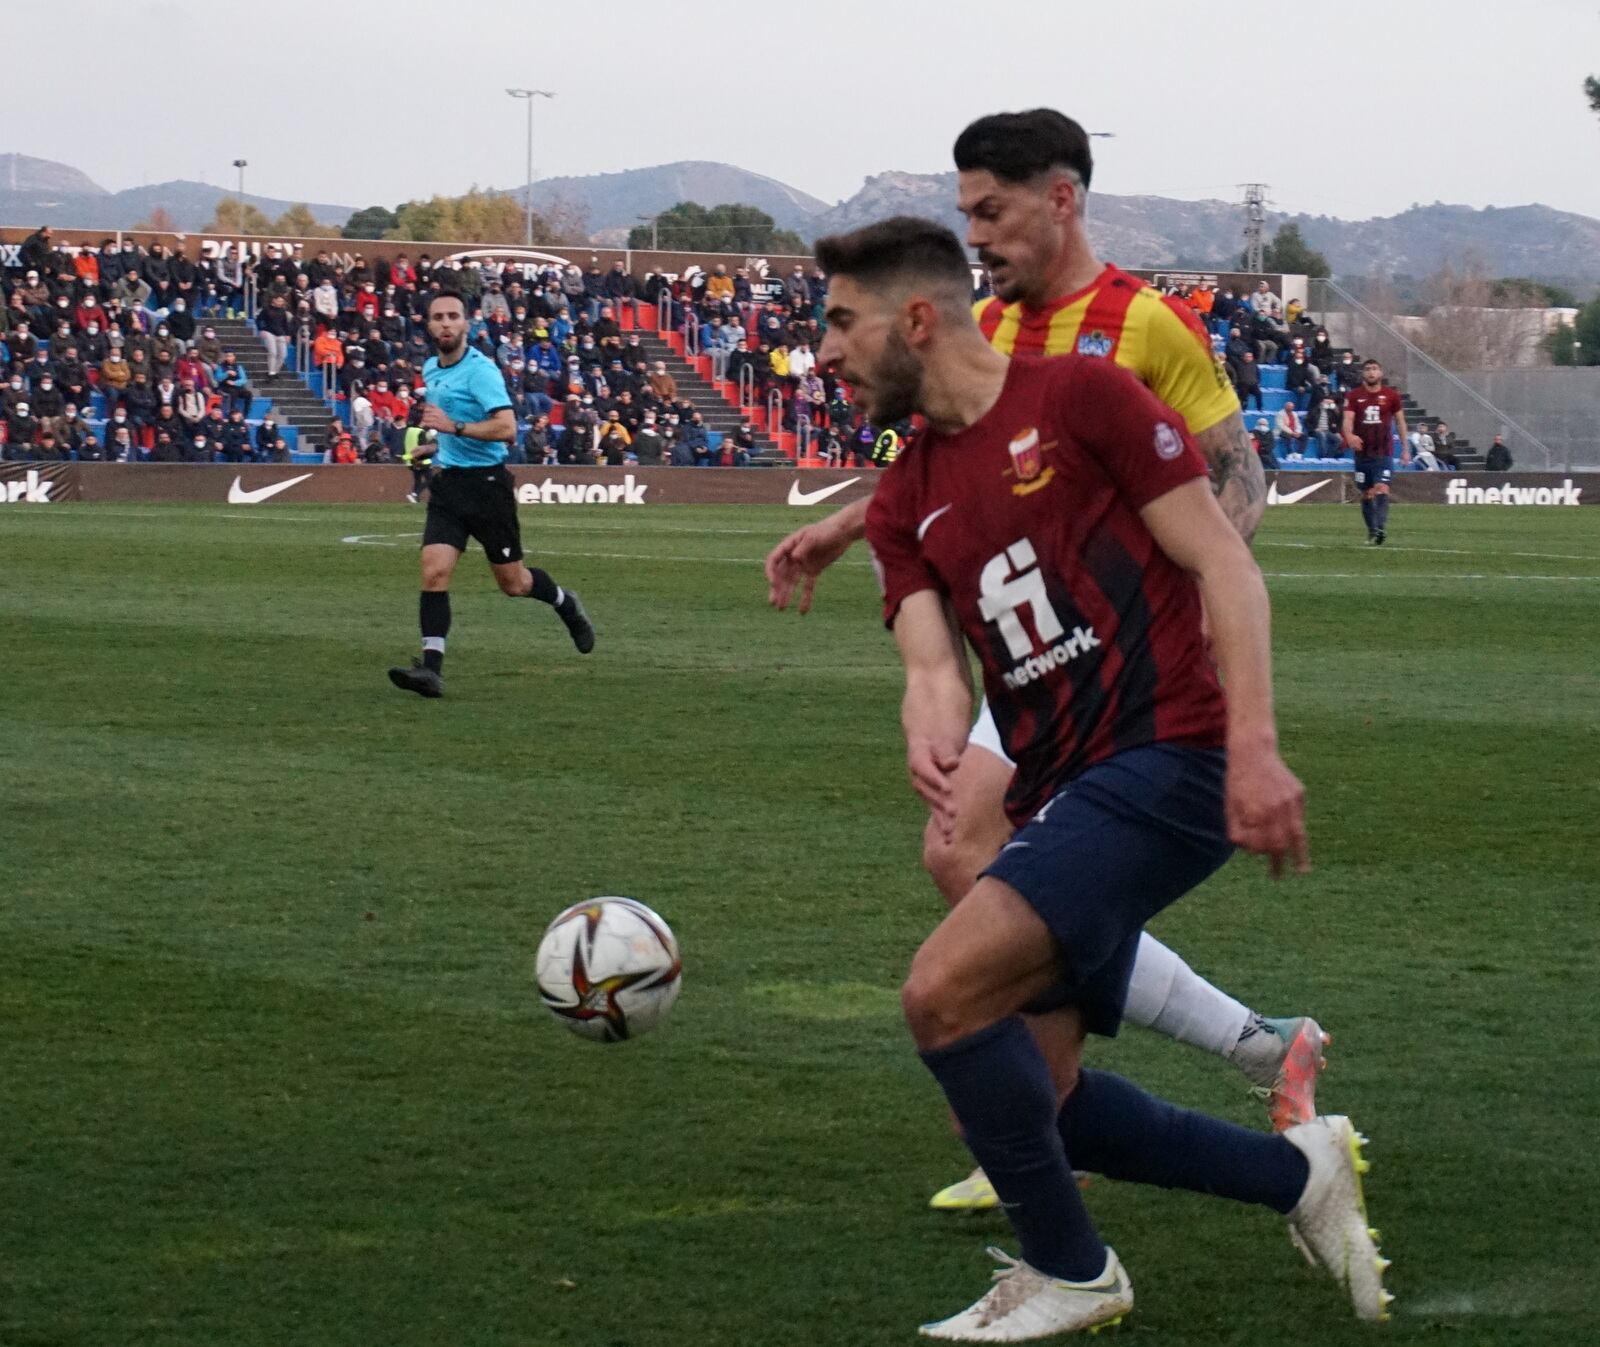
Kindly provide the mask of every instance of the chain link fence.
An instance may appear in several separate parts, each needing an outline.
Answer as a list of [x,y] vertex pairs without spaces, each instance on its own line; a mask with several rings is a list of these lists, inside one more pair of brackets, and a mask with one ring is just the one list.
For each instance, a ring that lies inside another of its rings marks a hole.
[[1405,337],[1388,321],[1330,279],[1312,279],[1308,307],[1324,322],[1335,345],[1353,348],[1359,359],[1375,358],[1383,364],[1387,380],[1425,407],[1431,420],[1444,419],[1459,437],[1469,439],[1477,452],[1486,452],[1496,435],[1503,436],[1518,471],[1600,470],[1600,369],[1530,368],[1450,371]]

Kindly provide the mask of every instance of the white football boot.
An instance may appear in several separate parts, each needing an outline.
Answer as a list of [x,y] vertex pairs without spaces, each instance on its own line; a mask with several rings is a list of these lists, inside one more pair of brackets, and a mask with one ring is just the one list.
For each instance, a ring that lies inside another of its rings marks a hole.
[[950,1318],[919,1327],[921,1337],[958,1342],[1023,1342],[1084,1330],[1092,1332],[1119,1323],[1135,1304],[1131,1284],[1114,1251],[1108,1249],[1105,1271],[1092,1282],[1071,1282],[1053,1278],[993,1247],[987,1253],[1002,1265],[993,1275],[994,1287],[971,1307]]
[[1360,1176],[1371,1167],[1360,1151],[1367,1139],[1356,1132],[1348,1117],[1332,1115],[1291,1127],[1281,1134],[1307,1157],[1310,1171],[1306,1187],[1287,1221],[1296,1243],[1314,1264],[1329,1273],[1349,1296],[1358,1319],[1370,1321],[1387,1320],[1393,1298],[1383,1287],[1383,1273],[1391,1263],[1378,1252],[1378,1232],[1369,1226]]

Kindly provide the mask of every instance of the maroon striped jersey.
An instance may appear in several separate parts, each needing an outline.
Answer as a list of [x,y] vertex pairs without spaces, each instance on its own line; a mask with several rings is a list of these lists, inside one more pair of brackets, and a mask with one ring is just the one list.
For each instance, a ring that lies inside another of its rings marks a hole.
[[866,531],[884,594],[885,621],[892,625],[904,599],[929,589],[947,598],[982,665],[985,690],[1008,754],[1018,765],[1005,804],[1012,821],[1020,824],[1085,768],[1126,749],[1156,742],[1215,748],[1225,742],[1225,701],[1202,635],[1200,596],[1194,580],[1161,551],[1138,513],[1143,506],[1187,482],[1207,477],[1207,466],[1178,416],[1133,376],[1107,360],[1069,354],[1058,358],[1013,357],[1001,397],[979,421],[953,436],[925,430],[884,474],[871,500]]
[[1403,400],[1396,389],[1383,384],[1374,390],[1369,390],[1364,382],[1345,394],[1344,410],[1353,416],[1353,432],[1361,441],[1360,455],[1370,457],[1392,457],[1395,418],[1403,409]]

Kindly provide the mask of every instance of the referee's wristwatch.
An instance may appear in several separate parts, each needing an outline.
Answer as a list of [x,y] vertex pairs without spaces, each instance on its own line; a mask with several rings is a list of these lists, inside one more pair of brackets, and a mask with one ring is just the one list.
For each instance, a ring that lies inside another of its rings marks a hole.
[[456,420],[453,424],[453,428],[452,432],[455,436],[460,437],[464,436],[465,424]]

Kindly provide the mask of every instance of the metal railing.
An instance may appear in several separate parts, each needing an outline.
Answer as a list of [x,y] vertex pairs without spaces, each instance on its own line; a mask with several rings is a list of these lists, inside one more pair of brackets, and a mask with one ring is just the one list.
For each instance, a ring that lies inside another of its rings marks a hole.
[[245,316],[253,321],[258,311],[258,285],[256,276],[253,270],[244,272],[243,281],[243,303]]
[[1475,450],[1486,451],[1495,435],[1504,435],[1519,470],[1571,470],[1574,461],[1570,441],[1564,453],[1558,453],[1515,418],[1399,332],[1393,325],[1332,279],[1315,278],[1310,281],[1309,308],[1319,315],[1335,343],[1354,349],[1358,360],[1377,359],[1384,367],[1386,379],[1426,408],[1431,418],[1446,420],[1458,436],[1470,439]]
[[755,407],[755,371],[752,363],[746,362],[740,368],[738,386],[738,400],[740,409],[747,412]]
[[664,288],[658,298],[657,305],[657,335],[669,333],[672,328],[672,303],[670,292]]
[[797,423],[797,459],[802,461],[811,457],[811,447],[813,439],[813,428],[809,417],[801,417]]
[[769,392],[766,400],[768,433],[775,439],[783,430],[783,397],[779,388],[773,387]]
[[686,318],[681,330],[684,338],[686,358],[693,359],[701,353],[699,325],[692,310],[687,312]]
[[719,386],[727,382],[727,370],[730,353],[725,346],[718,346],[711,349],[709,353],[711,362],[711,380],[713,384]]

